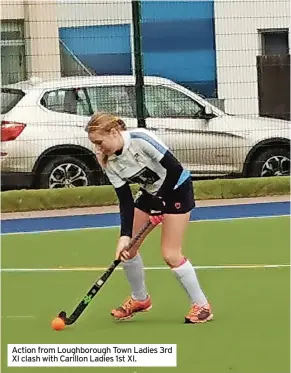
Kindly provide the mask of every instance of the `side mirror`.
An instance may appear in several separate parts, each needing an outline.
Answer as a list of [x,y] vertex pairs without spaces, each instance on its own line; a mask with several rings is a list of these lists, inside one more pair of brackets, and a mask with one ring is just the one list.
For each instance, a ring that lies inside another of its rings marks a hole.
[[215,117],[215,114],[214,114],[211,106],[207,105],[204,108],[204,118],[207,120],[211,119]]
[[208,105],[206,105],[205,108],[205,114],[208,115],[212,115],[213,114],[212,107]]

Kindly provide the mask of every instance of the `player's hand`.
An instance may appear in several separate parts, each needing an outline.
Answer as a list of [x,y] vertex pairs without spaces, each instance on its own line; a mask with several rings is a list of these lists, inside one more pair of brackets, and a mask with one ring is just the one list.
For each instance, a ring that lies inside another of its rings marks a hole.
[[96,157],[98,162],[102,169],[104,169],[106,166],[106,159],[107,159],[105,155],[100,150],[96,150]]
[[131,238],[127,236],[121,236],[118,241],[118,242],[116,250],[116,254],[115,259],[119,259],[123,261],[130,259],[130,254],[127,250],[128,247],[130,242]]

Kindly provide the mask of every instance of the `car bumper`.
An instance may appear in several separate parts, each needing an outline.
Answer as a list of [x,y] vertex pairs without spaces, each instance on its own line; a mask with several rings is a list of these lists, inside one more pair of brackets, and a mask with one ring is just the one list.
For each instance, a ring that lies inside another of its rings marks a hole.
[[32,187],[33,181],[33,174],[28,172],[1,172],[1,190],[14,189],[28,189]]

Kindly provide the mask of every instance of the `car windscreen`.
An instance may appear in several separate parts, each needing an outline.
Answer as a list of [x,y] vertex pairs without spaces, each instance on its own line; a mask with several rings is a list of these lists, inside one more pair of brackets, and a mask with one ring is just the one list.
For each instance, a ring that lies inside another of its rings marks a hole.
[[22,91],[17,89],[3,88],[1,90],[1,114],[5,114],[9,112],[24,96],[26,94]]

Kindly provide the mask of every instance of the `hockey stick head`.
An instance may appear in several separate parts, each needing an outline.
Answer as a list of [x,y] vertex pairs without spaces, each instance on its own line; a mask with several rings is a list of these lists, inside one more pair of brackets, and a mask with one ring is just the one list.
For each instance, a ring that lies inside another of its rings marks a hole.
[[77,315],[77,317],[74,315],[69,316],[71,317],[67,317],[67,315],[65,311],[61,311],[58,316],[60,318],[64,321],[65,325],[71,325],[75,322],[78,317]]
[[61,311],[58,316],[59,317],[63,319],[64,320],[66,320],[67,316],[66,318],[66,312],[65,311]]
[[58,316],[60,318],[64,321],[67,326],[68,320],[68,319],[65,311],[61,311]]

